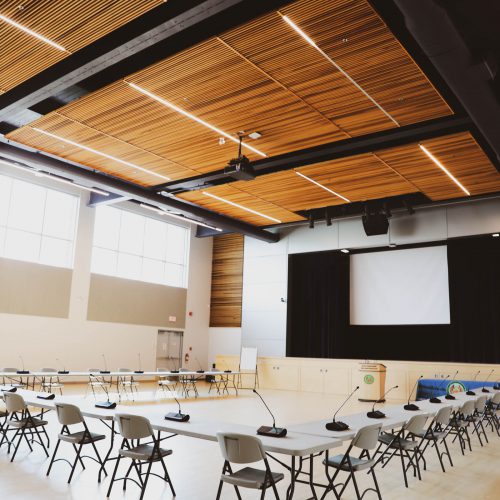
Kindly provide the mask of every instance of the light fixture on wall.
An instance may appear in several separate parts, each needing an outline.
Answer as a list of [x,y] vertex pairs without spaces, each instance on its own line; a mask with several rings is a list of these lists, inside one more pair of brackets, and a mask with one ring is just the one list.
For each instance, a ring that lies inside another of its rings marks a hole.
[[492,236],[493,237],[495,238],[500,237],[500,233],[493,233]]
[[344,248],[340,250],[341,252],[345,254],[349,254],[350,253],[349,249]]
[[314,223],[315,225],[314,221],[313,216],[311,211],[309,214],[309,227],[310,229],[314,229]]
[[327,227],[332,225],[332,219],[328,209],[327,207],[325,210],[325,217]]

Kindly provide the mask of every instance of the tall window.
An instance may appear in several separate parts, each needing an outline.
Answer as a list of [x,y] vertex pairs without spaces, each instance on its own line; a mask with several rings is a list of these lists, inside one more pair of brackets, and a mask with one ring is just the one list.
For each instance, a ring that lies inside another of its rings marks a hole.
[[96,216],[94,234],[92,264],[92,272],[102,274],[179,287],[187,287],[188,243],[189,230],[179,226],[117,208],[104,206],[96,208]]
[[0,256],[8,258],[45,264],[54,266],[71,268],[73,264],[74,246],[78,213],[79,200],[77,196],[65,193],[20,180],[0,175]]

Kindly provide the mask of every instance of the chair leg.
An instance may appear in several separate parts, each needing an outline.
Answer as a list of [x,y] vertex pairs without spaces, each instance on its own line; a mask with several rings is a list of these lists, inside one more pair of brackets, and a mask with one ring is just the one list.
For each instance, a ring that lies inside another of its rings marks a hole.
[[382,500],[382,498],[380,490],[374,469],[372,467],[371,471],[375,486],[375,487],[378,497],[379,500]]
[[108,491],[106,496],[108,497],[110,496],[113,485],[121,458],[120,454],[117,459],[116,463],[110,483]]
[[[13,462],[14,459],[16,455],[21,442],[22,438],[25,437],[25,428],[23,427],[21,431],[21,435],[19,437],[13,454],[10,461]],[[17,436],[17,431],[16,434]],[[15,439],[15,436],[14,437]]]
[[67,482],[68,482],[69,485],[71,481],[78,462],[79,461],[83,463],[80,457],[80,455],[83,445],[83,443],[81,443],[77,450],[75,460],[72,467],[70,475]]
[[357,498],[359,500],[363,499],[362,498],[360,494],[355,475],[354,471],[351,470],[350,474],[351,474],[353,482],[354,487],[356,492]]
[[143,499],[147,485],[150,474],[150,473],[152,466],[152,461],[150,461],[148,465],[148,467],[145,478],[141,493],[140,498],[139,500],[143,500]]
[[223,485],[223,481],[221,480],[220,480],[218,489],[217,493],[216,500],[220,500],[221,496],[221,493]]
[[96,446],[94,442],[92,441],[91,443],[93,447],[95,453],[98,460],[99,465],[100,464],[105,475],[107,476],[107,472],[105,468],[103,463]]
[[163,457],[160,460],[162,466],[164,471],[165,477],[169,485],[173,496],[175,497],[176,495],[172,482],[167,470]]
[[60,444],[60,440],[58,440],[51,459],[46,475],[47,476],[49,476],[50,472],[56,456]]
[[403,471],[405,485],[407,489],[408,487],[408,482],[407,477],[406,470],[403,453],[402,449],[400,447],[399,452],[400,458]]
[[266,492],[266,488],[264,487],[263,486],[261,493],[260,500],[263,500],[265,497]]

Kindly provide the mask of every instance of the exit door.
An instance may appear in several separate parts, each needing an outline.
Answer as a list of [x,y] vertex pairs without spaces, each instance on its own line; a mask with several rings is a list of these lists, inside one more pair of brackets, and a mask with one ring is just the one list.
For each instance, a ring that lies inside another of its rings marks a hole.
[[181,366],[183,336],[183,332],[168,330],[159,330],[157,340],[157,361],[156,359],[157,368],[162,368],[170,370],[179,370]]

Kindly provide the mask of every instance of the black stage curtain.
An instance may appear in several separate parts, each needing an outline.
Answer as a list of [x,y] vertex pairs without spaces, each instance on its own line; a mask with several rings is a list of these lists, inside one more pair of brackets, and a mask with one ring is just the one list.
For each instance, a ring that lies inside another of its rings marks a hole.
[[287,333],[287,356],[299,357],[406,360],[493,363],[500,363],[500,239],[490,236],[448,241],[448,261],[451,325],[425,325],[349,326],[349,256],[335,251],[293,255],[289,257]]

